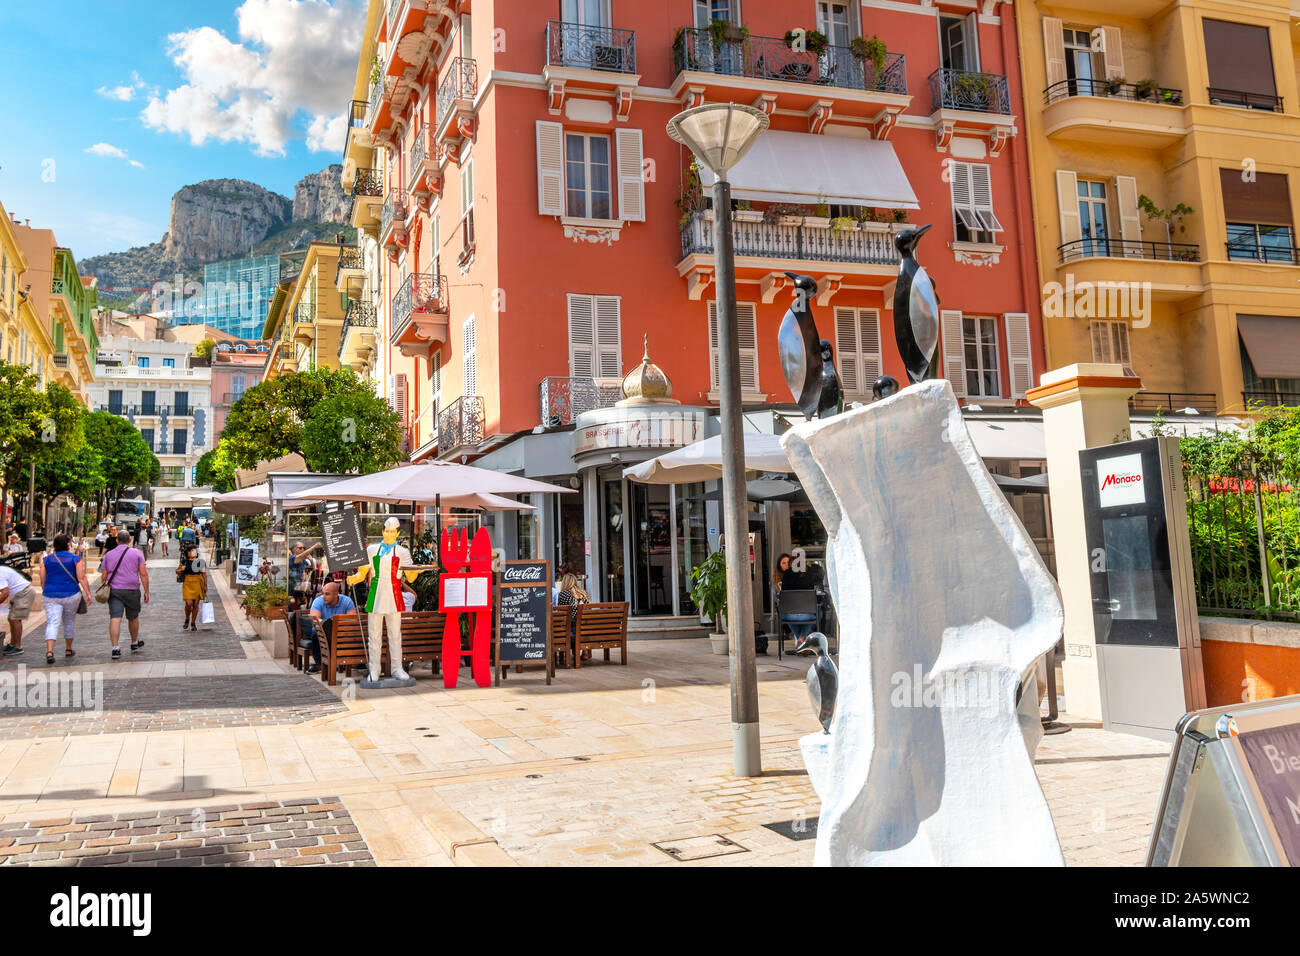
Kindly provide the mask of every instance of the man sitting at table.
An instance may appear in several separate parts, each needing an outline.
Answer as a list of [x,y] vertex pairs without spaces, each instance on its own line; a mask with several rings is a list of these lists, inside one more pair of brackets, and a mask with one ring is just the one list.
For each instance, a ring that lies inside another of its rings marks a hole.
[[354,602],[345,594],[341,593],[340,585],[333,580],[325,584],[321,594],[316,597],[311,606],[309,613],[314,625],[311,635],[304,635],[310,640],[314,663],[308,668],[307,673],[319,673],[321,662],[320,637],[324,633],[330,633],[322,630],[335,615],[353,612],[356,608]]

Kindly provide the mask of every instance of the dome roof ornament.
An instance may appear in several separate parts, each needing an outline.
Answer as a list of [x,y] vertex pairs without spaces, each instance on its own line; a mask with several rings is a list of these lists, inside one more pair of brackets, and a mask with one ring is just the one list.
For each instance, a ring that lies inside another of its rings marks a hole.
[[670,379],[659,367],[652,362],[648,354],[648,333],[644,338],[644,351],[641,363],[624,377],[621,387],[624,398],[615,404],[619,407],[656,404],[663,405],[676,405],[681,403],[671,398],[673,387]]

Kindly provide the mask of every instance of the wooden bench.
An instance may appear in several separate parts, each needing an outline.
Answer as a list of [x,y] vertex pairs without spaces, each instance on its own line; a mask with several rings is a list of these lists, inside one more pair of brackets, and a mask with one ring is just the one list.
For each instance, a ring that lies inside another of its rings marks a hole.
[[[322,676],[331,685],[337,684],[337,672],[341,667],[349,678],[353,667],[365,667],[367,662],[365,643],[368,633],[367,615],[348,613],[333,617],[330,637],[321,641],[322,659]],[[445,615],[434,610],[402,613],[402,651],[403,663],[422,661],[432,662],[436,674],[442,657],[442,635]],[[381,654],[381,674],[391,674],[388,641],[384,640]]]
[[627,630],[628,604],[624,602],[608,603],[591,603],[579,605],[576,616],[576,637],[574,655],[574,667],[581,667],[582,652],[587,650],[604,649],[604,661],[610,662],[610,649],[618,648],[621,653],[621,664],[627,665]]
[[570,629],[571,615],[574,609],[570,606],[553,605],[551,611],[551,628],[550,649],[556,660],[556,666],[572,666],[569,660],[573,657],[570,642]]

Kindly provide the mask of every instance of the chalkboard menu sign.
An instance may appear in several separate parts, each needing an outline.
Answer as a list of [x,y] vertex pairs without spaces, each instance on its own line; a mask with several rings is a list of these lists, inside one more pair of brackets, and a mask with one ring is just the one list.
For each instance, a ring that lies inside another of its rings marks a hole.
[[1283,851],[1292,866],[1300,866],[1300,725],[1291,724],[1240,734],[1239,741]]
[[341,507],[327,503],[322,506],[319,519],[324,549],[332,571],[352,570],[367,564],[367,555],[360,517],[356,508],[352,506]]
[[[553,673],[553,656],[549,653],[551,596],[551,571],[549,561],[508,561],[503,563],[497,590],[496,664],[535,662],[545,664],[548,685]],[[501,668],[497,667],[497,680],[499,684]]]

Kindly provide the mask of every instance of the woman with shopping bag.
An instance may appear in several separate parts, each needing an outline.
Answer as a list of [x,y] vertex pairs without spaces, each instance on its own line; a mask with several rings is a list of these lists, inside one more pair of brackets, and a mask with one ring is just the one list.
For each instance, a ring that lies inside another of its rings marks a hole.
[[200,611],[200,603],[207,600],[207,575],[205,563],[200,559],[197,545],[189,543],[182,546],[180,563],[177,568],[177,580],[182,586],[182,596],[185,607],[185,617],[183,628],[196,632]]

